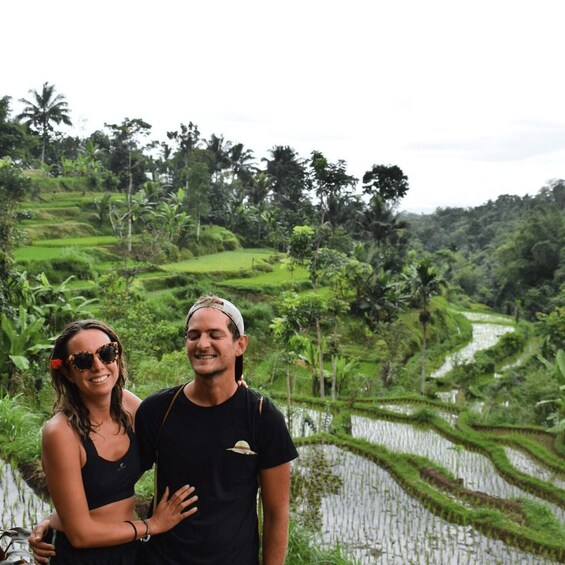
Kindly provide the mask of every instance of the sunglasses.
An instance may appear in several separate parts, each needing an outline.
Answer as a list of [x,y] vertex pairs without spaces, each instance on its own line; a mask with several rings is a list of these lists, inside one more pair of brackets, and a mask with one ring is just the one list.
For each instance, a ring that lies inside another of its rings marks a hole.
[[93,367],[95,354],[99,358],[101,362],[107,365],[115,361],[119,354],[119,347],[117,342],[112,342],[103,345],[94,352],[96,353],[85,352],[81,352],[67,356],[67,363],[69,363],[79,371],[82,372],[89,370]]

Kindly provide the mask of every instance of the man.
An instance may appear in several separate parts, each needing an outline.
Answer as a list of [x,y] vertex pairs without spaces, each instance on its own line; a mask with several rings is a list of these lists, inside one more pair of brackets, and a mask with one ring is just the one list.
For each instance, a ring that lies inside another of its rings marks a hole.
[[142,401],[136,415],[136,427],[143,468],[148,469],[156,462],[157,488],[155,496],[158,501],[167,485],[172,493],[180,485],[195,485],[198,496],[198,512],[165,534],[151,537],[142,547],[142,562],[146,565],[251,565],[259,564],[259,527],[257,513],[257,494],[259,486],[263,514],[262,543],[263,565],[282,565],[285,560],[288,537],[290,466],[297,453],[280,411],[267,399],[238,384],[242,376],[243,356],[248,344],[241,312],[230,302],[215,296],[206,296],[199,299],[189,310],[186,320],[186,352],[194,373],[194,380],[182,386],[157,392]]
[[270,402],[236,383],[242,376],[243,355],[248,345],[242,315],[231,302],[214,296],[201,297],[190,309],[186,319],[186,352],[194,373],[194,380],[183,386],[158,392],[143,401],[137,412],[136,425],[144,467],[149,468],[158,458],[157,475],[157,500],[167,485],[172,493],[178,485],[187,484],[196,485],[198,497],[198,512],[166,534],[152,538],[143,549],[145,563],[227,565],[251,565],[258,562],[259,544],[257,509],[257,490],[260,485],[263,518],[262,543],[264,565],[284,564],[287,549],[290,475],[290,462],[297,454],[280,411]]

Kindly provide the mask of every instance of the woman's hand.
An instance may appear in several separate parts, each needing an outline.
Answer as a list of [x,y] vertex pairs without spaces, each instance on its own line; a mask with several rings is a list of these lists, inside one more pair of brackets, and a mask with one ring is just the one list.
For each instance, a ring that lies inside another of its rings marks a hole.
[[28,542],[33,553],[35,562],[41,564],[48,564],[50,557],[55,555],[55,546],[42,540],[49,530],[50,522],[49,518],[45,518],[38,524],[33,527],[31,534],[28,538]]
[[172,496],[168,497],[169,489],[167,487],[152,517],[146,521],[150,523],[150,534],[158,534],[168,531],[180,522],[193,514],[197,511],[197,507],[193,507],[187,510],[186,509],[198,500],[198,496],[194,495],[195,487],[187,485],[177,490]]

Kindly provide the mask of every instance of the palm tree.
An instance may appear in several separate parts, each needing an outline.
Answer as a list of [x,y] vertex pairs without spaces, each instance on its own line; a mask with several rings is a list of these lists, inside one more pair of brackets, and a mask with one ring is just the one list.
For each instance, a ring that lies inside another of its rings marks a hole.
[[421,388],[420,392],[423,394],[425,390],[426,374],[426,353],[427,327],[431,319],[430,302],[432,297],[441,293],[442,288],[446,287],[447,283],[438,271],[432,266],[430,258],[425,258],[415,265],[411,266],[407,279],[412,297],[414,298],[420,309],[419,319],[423,329],[422,344]]
[[237,178],[246,184],[250,183],[254,173],[257,172],[257,167],[254,162],[253,150],[249,149],[246,149],[242,143],[237,143],[230,148],[229,157],[233,174]]
[[231,166],[230,154],[232,147],[232,143],[224,139],[223,135],[218,136],[214,134],[212,134],[209,141],[205,141],[209,153],[210,163],[210,173],[214,181],[217,182],[218,178],[222,171],[227,169]]
[[72,122],[68,114],[68,105],[63,94],[59,94],[55,95],[55,86],[44,82],[41,93],[34,90],[29,91],[33,96],[33,102],[24,98],[19,100],[26,105],[24,110],[16,117],[37,130],[41,136],[42,142],[41,162],[44,163],[46,147],[50,134],[53,130],[52,122],[58,125],[62,122],[67,125],[71,126]]
[[275,202],[285,209],[296,210],[300,205],[303,199],[305,175],[306,176],[304,165],[295,150],[287,146],[276,146],[269,150],[272,159],[264,158],[262,160],[266,162],[266,172],[271,181],[271,187]]

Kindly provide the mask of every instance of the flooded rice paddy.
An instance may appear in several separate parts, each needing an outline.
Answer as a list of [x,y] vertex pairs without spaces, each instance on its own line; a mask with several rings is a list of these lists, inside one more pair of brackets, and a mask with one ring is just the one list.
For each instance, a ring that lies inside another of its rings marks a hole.
[[565,480],[563,476],[545,467],[531,457],[518,450],[505,446],[504,450],[511,464],[520,471],[526,474],[540,479],[546,482],[550,483],[559,488],[565,490]]
[[300,447],[300,458],[294,463],[294,472],[307,472],[307,464],[315,450],[321,450],[333,473],[341,479],[341,485],[336,491],[325,494],[321,500],[319,532],[320,543],[328,547],[334,547],[337,543],[347,555],[362,565],[404,565],[415,564],[454,565],[515,564],[525,565],[550,564],[555,562],[519,550],[484,535],[470,527],[454,525],[432,514],[417,500],[409,496],[394,480],[388,472],[364,458],[330,445]]
[[[438,378],[444,376],[458,364],[468,362],[472,360],[477,352],[494,346],[502,335],[514,331],[514,326],[509,324],[508,319],[500,316],[490,314],[465,312],[463,315],[473,323],[473,328],[472,341],[467,345],[461,349],[447,356],[442,366],[430,375],[431,378]],[[437,393],[438,397],[445,402],[455,403],[457,398],[458,390],[451,390]]]
[[[533,495],[508,482],[497,473],[496,469],[488,457],[462,448],[442,436],[434,430],[417,428],[409,424],[372,419],[358,416],[352,416],[352,436],[383,446],[393,452],[423,456],[445,468],[463,480],[464,487],[501,498],[528,498],[549,506],[554,513],[565,525],[565,510]],[[526,464],[526,455],[519,460],[523,466],[522,471],[533,476],[537,476],[538,468]]]
[[51,512],[51,507],[37,496],[33,492],[23,479],[20,474],[4,461],[0,459],[0,528],[7,528],[21,526],[29,529],[36,523]]
[[[451,524],[429,512],[420,502],[407,494],[386,471],[367,459],[332,446],[301,446],[299,459],[294,466],[297,473],[305,473],[314,450],[322,450],[332,471],[341,479],[339,490],[325,493],[320,502],[319,517],[320,542],[327,547],[338,545],[361,565],[431,564],[446,565],[473,564],[544,564],[555,563],[549,559],[527,553],[484,535],[472,528]],[[501,498],[529,498],[549,507],[561,522],[565,524],[565,511],[559,507],[536,497],[509,483],[498,474],[488,457],[467,450],[444,438],[434,430],[417,428],[409,424],[352,416],[352,435],[385,447],[391,451],[423,456],[444,467],[463,480],[464,487]],[[492,347],[502,335],[513,330],[507,319],[486,314],[465,314],[473,323],[473,342],[447,358],[444,364],[433,376],[443,376],[458,363],[471,361],[477,351]],[[565,480],[518,450],[506,447],[505,451],[511,463],[517,470],[565,489]],[[292,426],[295,437],[323,430],[329,416],[310,409],[296,409]],[[412,405],[382,404],[383,408],[399,413],[409,414],[420,408]],[[453,425],[457,417],[447,411],[436,410],[437,414]],[[310,422],[320,422],[317,431],[302,422],[303,417]],[[456,391],[446,393],[446,400],[454,401]]]

